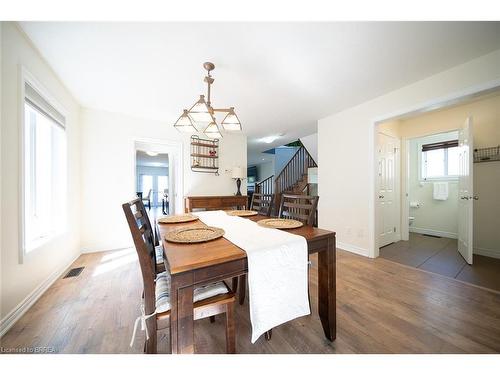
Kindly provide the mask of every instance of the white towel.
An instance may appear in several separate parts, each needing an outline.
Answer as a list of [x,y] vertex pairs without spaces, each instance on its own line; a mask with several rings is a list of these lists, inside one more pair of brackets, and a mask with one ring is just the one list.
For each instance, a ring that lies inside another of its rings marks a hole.
[[448,190],[449,192],[448,186],[448,182],[434,182],[433,187],[433,198],[436,200],[447,200],[448,198]]
[[306,238],[276,229],[265,228],[248,219],[228,215],[222,211],[208,211],[195,213],[207,225],[223,228],[225,232],[224,237],[247,253],[250,316],[252,327],[252,344],[264,333],[279,325],[298,317],[310,314],[308,298],[308,252]]

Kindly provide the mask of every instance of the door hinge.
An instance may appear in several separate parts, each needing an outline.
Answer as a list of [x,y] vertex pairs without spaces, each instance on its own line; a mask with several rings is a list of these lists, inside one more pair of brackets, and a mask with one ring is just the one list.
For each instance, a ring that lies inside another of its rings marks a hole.
[[394,233],[396,233],[396,227],[394,227]]

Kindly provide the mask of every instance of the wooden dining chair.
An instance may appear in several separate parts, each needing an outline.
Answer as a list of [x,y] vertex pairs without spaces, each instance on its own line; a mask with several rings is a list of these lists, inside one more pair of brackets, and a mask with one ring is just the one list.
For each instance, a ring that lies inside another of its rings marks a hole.
[[281,199],[278,216],[282,218],[292,219],[300,221],[309,226],[313,226],[315,222],[315,217],[316,215],[319,196],[300,195],[283,193]]
[[274,199],[274,194],[253,193],[250,205],[250,210],[258,211],[261,215],[262,214],[266,216],[270,216],[273,207]]
[[145,196],[142,197],[142,202],[145,203],[143,202],[147,203],[149,211],[151,209],[152,189],[149,189],[147,196],[143,197]]
[[[142,306],[142,315],[136,320],[131,346],[135,337],[135,332],[139,322],[145,322],[146,338],[143,350],[147,353],[157,353],[157,332],[160,322],[167,321],[170,315],[170,276],[168,271],[157,274],[155,270],[156,262],[156,254],[151,226],[147,224],[147,218],[144,205],[141,199],[138,198],[122,205],[133,239],[138,256],[144,288]],[[210,317],[221,314],[225,314],[226,319],[226,353],[235,353],[234,294],[225,282],[215,282],[194,289],[193,298],[194,306],[193,315],[195,320]]]

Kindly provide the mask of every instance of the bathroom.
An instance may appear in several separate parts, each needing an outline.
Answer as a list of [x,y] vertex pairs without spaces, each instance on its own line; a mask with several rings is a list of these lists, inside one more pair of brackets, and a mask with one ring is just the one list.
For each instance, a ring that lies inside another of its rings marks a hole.
[[[377,218],[381,235],[387,236],[388,228],[393,230],[388,241],[379,239],[379,256],[385,259],[491,289],[500,291],[500,196],[500,91],[495,91],[480,97],[471,98],[462,103],[456,103],[450,106],[384,122],[378,125],[379,137],[394,146],[394,154],[386,153],[393,149],[385,147],[387,160],[393,157],[393,200],[388,204],[387,196],[390,190],[379,190],[380,209]],[[470,125],[471,161],[465,170],[470,183],[467,193],[459,189],[460,130]],[[459,243],[458,239],[464,232],[469,232],[469,245],[471,252],[468,257],[458,251]],[[472,211],[463,211],[465,204]],[[482,158],[483,152],[490,153]],[[464,224],[469,228],[464,231]]]

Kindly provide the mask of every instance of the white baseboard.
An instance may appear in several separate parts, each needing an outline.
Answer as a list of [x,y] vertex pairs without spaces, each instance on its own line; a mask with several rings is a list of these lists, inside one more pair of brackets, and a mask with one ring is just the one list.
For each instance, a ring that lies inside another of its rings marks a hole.
[[421,228],[415,227],[411,227],[410,225],[409,230],[409,231],[415,233],[424,234],[443,237],[455,239],[457,239],[457,233],[448,232],[442,231],[438,231],[430,229]]
[[473,253],[476,254],[489,257],[496,258],[500,259],[500,249],[497,250],[489,249],[475,247],[473,250]]
[[369,253],[367,249],[362,248],[355,245],[345,243],[338,241],[336,243],[337,248],[351,252],[360,255],[367,257],[369,257]]
[[64,272],[67,269],[77,260],[80,255],[79,254],[75,257],[68,263],[54,272],[44,281],[37,287],[21,302],[9,313],[1,320],[0,325],[0,338],[13,326],[44,293]]

